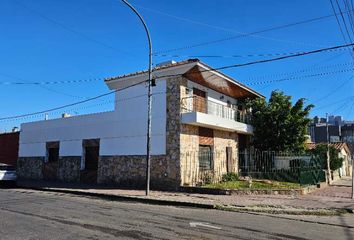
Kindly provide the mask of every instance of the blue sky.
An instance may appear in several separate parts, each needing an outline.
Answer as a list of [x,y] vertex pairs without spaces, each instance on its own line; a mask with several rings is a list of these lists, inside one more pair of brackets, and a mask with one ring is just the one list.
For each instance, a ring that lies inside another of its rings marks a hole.
[[[0,85],[0,117],[9,116],[38,111],[74,102],[109,91],[102,79],[108,77],[145,69],[147,65],[147,44],[144,31],[136,16],[119,0],[1,0],[0,5],[0,28],[2,32],[0,40],[0,82],[47,81],[60,81],[89,80],[89,82],[38,86],[28,85]],[[164,0],[144,1],[131,0],[146,20],[152,35],[154,52],[160,52],[169,56],[154,56],[154,64],[168,60],[181,60],[200,55],[214,55],[222,57],[199,57],[202,61],[214,67],[218,67],[269,58],[279,54],[313,50],[345,43],[340,33],[335,17],[330,17],[313,22],[199,47],[191,48],[185,47],[193,45],[300,21],[333,14],[329,0],[301,0],[293,1],[271,0],[221,0],[217,1],[207,0],[181,1]],[[294,100],[304,97],[316,105],[311,115],[323,115],[327,112],[331,114],[342,115],[348,120],[354,119],[354,91],[351,67],[352,60],[348,51],[334,51],[281,61],[224,70],[225,73],[246,84],[268,97],[272,90],[277,89],[293,96]],[[50,118],[57,117],[62,111],[77,114],[109,110],[113,108],[112,96],[104,98],[49,114]],[[25,122],[43,119],[43,114],[33,117],[0,122],[0,131],[8,130]],[[177,51],[165,52],[176,48],[183,48]],[[261,54],[271,54],[265,57]]]

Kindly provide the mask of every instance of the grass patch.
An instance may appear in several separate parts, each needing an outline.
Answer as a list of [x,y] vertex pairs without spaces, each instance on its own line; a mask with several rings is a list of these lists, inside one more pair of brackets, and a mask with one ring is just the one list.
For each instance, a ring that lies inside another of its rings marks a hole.
[[229,189],[234,190],[241,189],[239,190],[248,189],[300,189],[300,184],[296,183],[284,182],[279,182],[275,181],[269,182],[253,181],[251,187],[249,187],[249,183],[246,181],[236,180],[238,181],[231,181],[216,183],[209,184],[202,186],[206,188],[221,189]]

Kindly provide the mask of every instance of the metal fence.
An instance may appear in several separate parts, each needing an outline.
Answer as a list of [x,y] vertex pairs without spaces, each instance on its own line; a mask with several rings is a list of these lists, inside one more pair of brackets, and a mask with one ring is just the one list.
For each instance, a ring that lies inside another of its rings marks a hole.
[[325,181],[325,173],[322,168],[321,159],[311,155],[290,153],[286,152],[264,151],[241,151],[233,156],[226,151],[217,151],[204,149],[199,151],[194,151],[181,153],[181,161],[182,165],[181,172],[183,185],[203,185],[203,184],[220,182],[225,174],[229,172],[233,172],[243,177],[247,176],[256,179],[265,179],[277,181],[297,183],[304,185],[317,184]]
[[264,151],[252,150],[254,151],[245,150],[240,152],[239,153],[239,174],[242,176],[248,176],[259,179],[267,179],[279,181],[283,181],[297,183],[304,185],[315,184],[325,181],[325,173],[322,167],[323,160],[316,156],[308,154],[299,154],[286,152]]

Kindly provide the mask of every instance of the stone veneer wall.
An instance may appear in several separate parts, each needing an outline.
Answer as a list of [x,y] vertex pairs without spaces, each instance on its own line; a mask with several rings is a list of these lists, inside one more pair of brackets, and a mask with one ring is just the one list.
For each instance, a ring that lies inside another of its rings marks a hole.
[[30,179],[34,179],[36,180],[43,179],[43,170],[42,172],[45,157],[20,157],[18,158],[17,167],[17,173],[19,178]]
[[183,124],[182,126],[181,139],[181,155],[182,185],[194,186],[200,184],[205,176],[211,174],[214,181],[220,181],[223,174],[227,173],[226,147],[232,147],[232,160],[233,172],[237,172],[238,168],[238,137],[237,133],[233,132],[229,132],[217,130],[213,130],[214,134],[213,157],[213,169],[207,173],[205,172],[203,173],[199,171],[199,135],[198,126],[187,125]]
[[[180,124],[180,141],[181,185],[186,185],[193,186],[198,185],[201,181],[202,175],[199,171],[199,161],[198,157],[199,151],[199,126]],[[213,130],[214,138],[213,148],[214,154],[214,169],[211,171],[215,180],[221,180],[222,175],[227,172],[226,147],[232,147],[233,171],[237,173],[238,167],[238,137],[237,133],[217,130]],[[187,79],[183,78],[183,81],[180,82],[180,99],[187,97],[186,91],[187,85]],[[180,108],[180,103],[178,105]]]
[[185,88],[187,85],[187,79],[181,76],[181,77],[170,78],[166,80],[167,85],[166,94],[166,133],[166,161],[171,169],[171,179],[175,179],[175,189],[177,190],[182,183],[180,153],[181,155],[180,142],[181,142],[180,135],[182,126],[181,121],[180,109],[181,103],[182,98],[185,97]]
[[[110,184],[125,187],[144,187],[146,182],[146,155],[136,155],[134,156],[101,156],[99,160],[98,173],[98,184]],[[176,185],[176,174],[175,164],[167,159],[165,155],[151,156],[151,188],[162,189],[175,189]]]
[[180,141],[180,145],[181,153],[180,157],[181,161],[181,167],[182,181],[181,185],[186,185],[195,186],[198,181],[198,176],[199,164],[198,160],[199,142],[199,127],[190,125],[182,124],[181,128]]
[[64,157],[60,157],[58,163],[58,170],[57,177],[58,175],[58,180],[66,182],[79,182],[80,180],[80,172],[81,160],[81,156],[66,156]]
[[217,130],[214,130],[214,150],[216,154],[216,158],[214,160],[214,170],[216,173],[216,180],[221,180],[222,175],[226,173],[227,173],[227,164],[226,151],[226,147],[231,147],[232,149],[232,172],[237,172],[238,170],[238,134],[234,132],[229,132]]
[[[166,155],[152,156],[151,159],[151,188],[168,189],[176,190],[181,184],[180,144],[181,121],[180,114],[181,90],[181,86],[187,86],[187,80],[182,77],[172,78],[166,79]],[[99,160],[98,175],[98,183],[115,184],[122,186],[133,186],[140,187],[145,186],[146,166],[146,156],[142,156],[101,156]]]

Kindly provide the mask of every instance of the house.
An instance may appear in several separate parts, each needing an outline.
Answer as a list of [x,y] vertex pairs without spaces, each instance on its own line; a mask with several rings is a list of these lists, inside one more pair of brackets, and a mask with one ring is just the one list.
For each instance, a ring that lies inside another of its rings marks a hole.
[[[238,150],[247,147],[247,142],[253,131],[249,121],[250,114],[245,107],[245,99],[263,97],[262,95],[196,59],[162,64],[154,69],[153,74],[157,84],[153,89],[152,122],[152,136],[151,183],[152,187],[175,189],[183,185],[193,186],[200,183],[202,177],[211,174],[218,180],[225,172],[238,172]],[[147,101],[147,91],[146,86],[147,70],[104,80],[108,87],[115,92],[115,107],[113,111],[22,124],[21,129],[18,165],[20,178],[57,180],[72,182],[89,182],[103,184],[113,184],[121,186],[143,186],[145,181],[146,157]]]
[[0,134],[0,163],[16,166],[17,161],[18,157],[19,141],[19,133],[15,127],[12,132]]
[[[352,155],[347,143],[343,142],[338,142],[334,143],[330,143],[330,146],[333,146],[337,151],[338,149],[338,156],[339,158],[343,158],[342,167],[333,173],[333,177],[352,176]],[[313,149],[315,148],[317,144],[315,143],[307,143],[307,148],[309,149]]]

